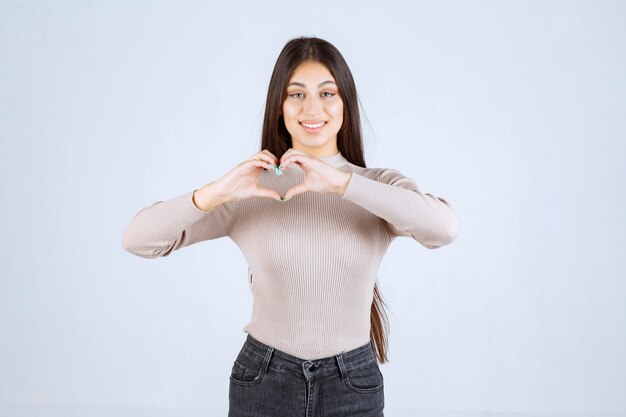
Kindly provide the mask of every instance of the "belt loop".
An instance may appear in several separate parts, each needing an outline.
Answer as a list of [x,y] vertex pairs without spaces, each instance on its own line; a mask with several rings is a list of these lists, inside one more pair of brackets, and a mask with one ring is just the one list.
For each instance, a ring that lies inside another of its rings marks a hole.
[[269,365],[270,360],[275,348],[270,346],[269,346],[266,352],[264,360],[262,366],[262,372],[265,373],[267,372],[267,369]]
[[343,355],[344,351],[342,353],[335,356],[336,359],[340,370],[342,381],[345,381],[347,378],[347,373],[345,367]]

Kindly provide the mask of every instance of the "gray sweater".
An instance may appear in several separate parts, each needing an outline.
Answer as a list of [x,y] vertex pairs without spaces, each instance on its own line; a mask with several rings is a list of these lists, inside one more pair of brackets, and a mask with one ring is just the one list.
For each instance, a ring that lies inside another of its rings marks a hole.
[[[123,249],[144,259],[168,256],[174,251],[198,242],[228,236],[237,244],[248,262],[250,288],[253,295],[253,310],[251,320],[242,330],[262,342],[302,359],[316,359],[335,355],[366,344],[370,338],[370,313],[376,275],[383,257],[391,241],[398,236],[409,236],[425,247],[433,249],[451,243],[458,235],[459,223],[453,208],[444,198],[421,192],[413,180],[401,174],[398,170],[385,168],[365,168],[349,163],[341,153],[319,159],[352,175],[344,194],[307,192],[296,195],[286,202],[260,197],[226,202],[206,212],[196,207],[192,200],[193,191],[162,201],[155,202],[136,213],[123,233]],[[283,196],[289,188],[303,181],[304,172],[295,162],[288,165],[283,175],[278,176],[271,170],[263,171],[259,178],[260,186],[278,191]]]

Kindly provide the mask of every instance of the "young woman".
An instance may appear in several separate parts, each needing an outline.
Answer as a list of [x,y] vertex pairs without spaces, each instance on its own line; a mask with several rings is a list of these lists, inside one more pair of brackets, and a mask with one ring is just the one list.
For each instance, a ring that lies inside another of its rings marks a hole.
[[240,247],[249,264],[249,285],[253,295],[252,319],[243,329],[247,336],[232,366],[229,390],[229,416],[383,416],[384,398],[383,376],[377,363],[387,362],[387,324],[375,276],[388,246],[398,236],[410,237],[427,248],[437,248],[454,241],[460,225],[453,209],[444,198],[421,192],[414,181],[395,169],[365,167],[355,81],[342,55],[330,42],[312,36],[289,40],[279,55],[270,80],[263,124],[261,150],[213,182],[165,201],[159,201],[137,212],[123,234],[123,249],[145,258],[159,257],[198,242],[228,236]]

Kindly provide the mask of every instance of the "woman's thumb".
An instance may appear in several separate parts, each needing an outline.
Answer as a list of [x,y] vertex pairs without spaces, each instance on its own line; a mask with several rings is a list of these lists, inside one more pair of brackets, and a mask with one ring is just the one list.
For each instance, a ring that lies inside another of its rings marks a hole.
[[277,192],[273,190],[269,189],[261,188],[256,191],[255,196],[271,198],[280,201],[281,199],[281,195]]

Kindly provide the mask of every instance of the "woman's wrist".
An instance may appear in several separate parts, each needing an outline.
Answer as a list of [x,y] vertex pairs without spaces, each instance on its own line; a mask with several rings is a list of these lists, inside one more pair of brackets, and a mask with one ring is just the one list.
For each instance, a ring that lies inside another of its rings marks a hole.
[[214,208],[228,201],[226,198],[219,193],[216,187],[215,182],[212,182],[200,188],[195,190],[192,194],[192,201],[195,206],[199,209],[203,211],[209,211]]
[[347,189],[352,176],[352,172],[348,172],[350,173],[345,173],[345,175],[337,191],[337,193],[341,195],[342,196],[344,195]]

